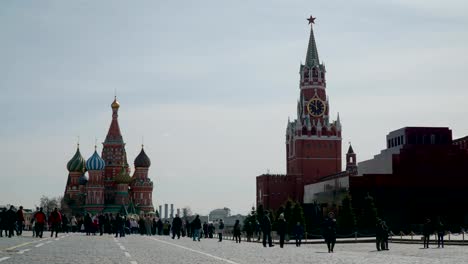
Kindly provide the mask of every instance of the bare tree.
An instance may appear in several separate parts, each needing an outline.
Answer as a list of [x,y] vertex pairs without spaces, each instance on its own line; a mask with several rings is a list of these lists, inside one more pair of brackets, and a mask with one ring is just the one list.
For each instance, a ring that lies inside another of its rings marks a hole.
[[192,212],[191,208],[189,206],[185,206],[182,210],[182,213],[184,218],[192,216],[193,213]]
[[44,195],[40,198],[40,207],[42,207],[45,214],[48,215],[56,208],[61,208],[61,203],[62,197],[48,197]]

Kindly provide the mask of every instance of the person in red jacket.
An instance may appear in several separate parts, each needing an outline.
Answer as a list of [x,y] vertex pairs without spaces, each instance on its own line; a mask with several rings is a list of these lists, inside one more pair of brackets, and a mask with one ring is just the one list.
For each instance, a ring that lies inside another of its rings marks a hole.
[[17,212],[16,211],[17,217],[17,234],[18,236],[22,235],[23,227],[25,223],[25,220],[23,210],[23,206],[20,206]]
[[35,231],[36,237],[38,237],[42,238],[44,226],[46,221],[46,216],[43,212],[43,208],[41,207],[34,215],[35,227]]
[[55,208],[53,212],[51,213],[49,217],[49,221],[51,226],[51,236],[52,238],[55,230],[55,237],[57,237],[62,222],[62,218],[60,213],[58,210],[58,208]]

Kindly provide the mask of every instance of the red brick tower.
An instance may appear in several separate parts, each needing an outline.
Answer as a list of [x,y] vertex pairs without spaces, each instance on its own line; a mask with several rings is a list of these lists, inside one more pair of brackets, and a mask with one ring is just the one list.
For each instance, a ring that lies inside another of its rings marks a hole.
[[320,63],[313,30],[313,26],[315,18],[311,16],[308,20],[311,27],[309,42],[306,57],[305,64],[300,66],[300,92],[297,107],[297,119],[292,122],[288,120],[286,138],[287,174],[294,179],[296,185],[294,198],[302,201],[304,185],[315,182],[322,177],[336,173],[341,171],[341,124],[338,116],[336,121],[330,121],[330,111],[329,102],[326,92],[326,71],[324,63]]
[[303,203],[305,185],[319,181],[322,177],[341,172],[342,167],[341,162],[341,133],[342,129],[338,114],[336,121],[330,121],[330,107],[328,98],[326,94],[326,71],[324,63],[320,63],[313,30],[314,19],[311,15],[307,20],[311,26],[308,46],[305,63],[300,65],[299,99],[297,105],[297,118],[293,121],[288,120],[286,132],[286,153],[287,175],[275,175],[265,174],[257,177],[257,205],[263,204],[265,208],[277,209],[289,198]]
[[148,177],[148,172],[151,162],[149,158],[146,154],[142,145],[141,151],[134,161],[135,171],[132,178],[131,187],[131,193],[132,199],[136,206],[140,211],[149,212],[153,212],[154,208],[152,203],[152,199],[153,183]]
[[357,175],[357,166],[356,155],[353,150],[351,143],[350,143],[348,151],[346,155],[346,171],[350,173],[352,175]]
[[122,202],[120,201],[116,201],[116,184],[114,179],[120,172],[123,166],[129,174],[129,168],[125,148],[125,144],[123,140],[118,121],[118,112],[120,105],[116,98],[111,105],[113,111],[111,124],[107,135],[103,145],[102,158],[105,162],[104,178],[105,194],[105,204],[114,204]]

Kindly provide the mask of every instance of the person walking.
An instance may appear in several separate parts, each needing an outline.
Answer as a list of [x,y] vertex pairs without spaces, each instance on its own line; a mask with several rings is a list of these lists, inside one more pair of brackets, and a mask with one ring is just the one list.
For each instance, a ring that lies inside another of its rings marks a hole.
[[60,212],[58,212],[58,208],[55,208],[54,211],[52,211],[49,217],[49,221],[51,226],[51,236],[52,238],[55,230],[55,237],[57,237],[60,227],[62,223],[62,218]]
[[76,217],[74,216],[72,216],[70,221],[71,229],[71,230],[74,234],[77,230],[77,227],[78,223]]
[[10,206],[10,208],[6,213],[6,225],[8,232],[8,237],[10,238],[15,235],[14,234],[15,229],[15,225],[17,221],[17,216],[15,211],[14,210],[14,206]]
[[381,250],[389,250],[388,244],[389,230],[388,226],[387,226],[385,221],[382,220],[381,223]]
[[263,239],[262,243],[265,248],[268,240],[268,243],[269,247],[273,247],[274,246],[272,242],[271,233],[271,222],[269,216],[269,212],[270,211],[266,210],[262,219],[261,229],[263,234]]
[[236,220],[236,221],[233,228],[233,233],[236,243],[241,243],[241,226],[239,220]]
[[223,238],[224,229],[225,227],[224,223],[222,219],[219,219],[218,234],[218,238],[219,238],[218,242],[222,242]]
[[182,225],[182,221],[178,214],[176,214],[174,218],[172,224],[172,228],[173,230],[172,239],[174,239],[176,235],[179,240],[180,238]]
[[101,212],[98,216],[98,222],[100,235],[101,237],[104,233],[106,221],[106,218]]
[[196,215],[195,219],[193,220],[191,224],[193,232],[193,241],[197,241],[196,240],[200,241],[200,230],[202,227],[201,220],[199,219],[199,215]]
[[33,217],[35,222],[35,226],[36,232],[35,231],[36,237],[42,238],[43,234],[44,227],[46,220],[46,216],[44,212],[43,213],[43,208],[41,207],[38,212],[35,213]]
[[20,206],[17,212],[16,211],[17,231],[17,236],[21,236],[22,234],[23,229],[25,222],[23,207],[24,206]]
[[382,237],[382,220],[379,218],[377,218],[376,223],[376,227],[375,231],[376,235],[376,247],[377,251],[381,251]]
[[124,219],[118,212],[115,218],[115,222],[116,228],[115,237],[121,236],[119,237],[125,237],[124,226]]
[[297,222],[296,226],[294,228],[294,232],[296,243],[296,247],[300,247],[301,246],[301,242],[304,231],[304,230],[300,222]]
[[3,237],[3,230],[5,230],[5,236],[8,236],[7,231],[7,224],[6,226],[7,218],[6,220],[7,215],[6,212],[7,212],[6,208],[2,208],[4,209],[0,212],[0,237]]
[[436,226],[437,238],[438,248],[442,247],[443,249],[444,247],[444,242],[445,228],[440,218]]
[[62,212],[62,232],[64,233],[66,233],[64,232],[69,233],[69,221],[68,217],[64,214]]
[[252,225],[250,221],[247,221],[244,226],[244,230],[246,233],[247,238],[247,242],[251,242],[253,234],[253,230]]
[[287,223],[284,217],[284,215],[282,212],[279,216],[277,226],[277,230],[279,237],[280,247],[283,248],[284,244],[285,237],[287,230]]
[[84,228],[87,236],[91,235],[93,222],[90,213],[87,213],[84,218]]
[[329,212],[327,217],[324,222],[324,228],[323,235],[324,233],[325,242],[327,243],[328,251],[329,253],[333,253],[334,248],[336,241],[336,219],[333,217],[335,216],[333,212]]
[[432,224],[430,219],[428,218],[427,217],[426,221],[423,226],[423,240],[424,248],[429,248],[430,236],[431,235],[433,231],[432,230]]

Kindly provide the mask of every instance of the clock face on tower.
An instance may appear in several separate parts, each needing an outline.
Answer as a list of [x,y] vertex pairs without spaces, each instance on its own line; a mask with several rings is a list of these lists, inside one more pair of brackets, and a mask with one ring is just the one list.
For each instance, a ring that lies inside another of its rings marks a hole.
[[325,110],[326,106],[324,102],[318,98],[313,98],[308,102],[307,107],[308,111],[310,115],[314,117],[318,117],[322,116],[325,112]]

